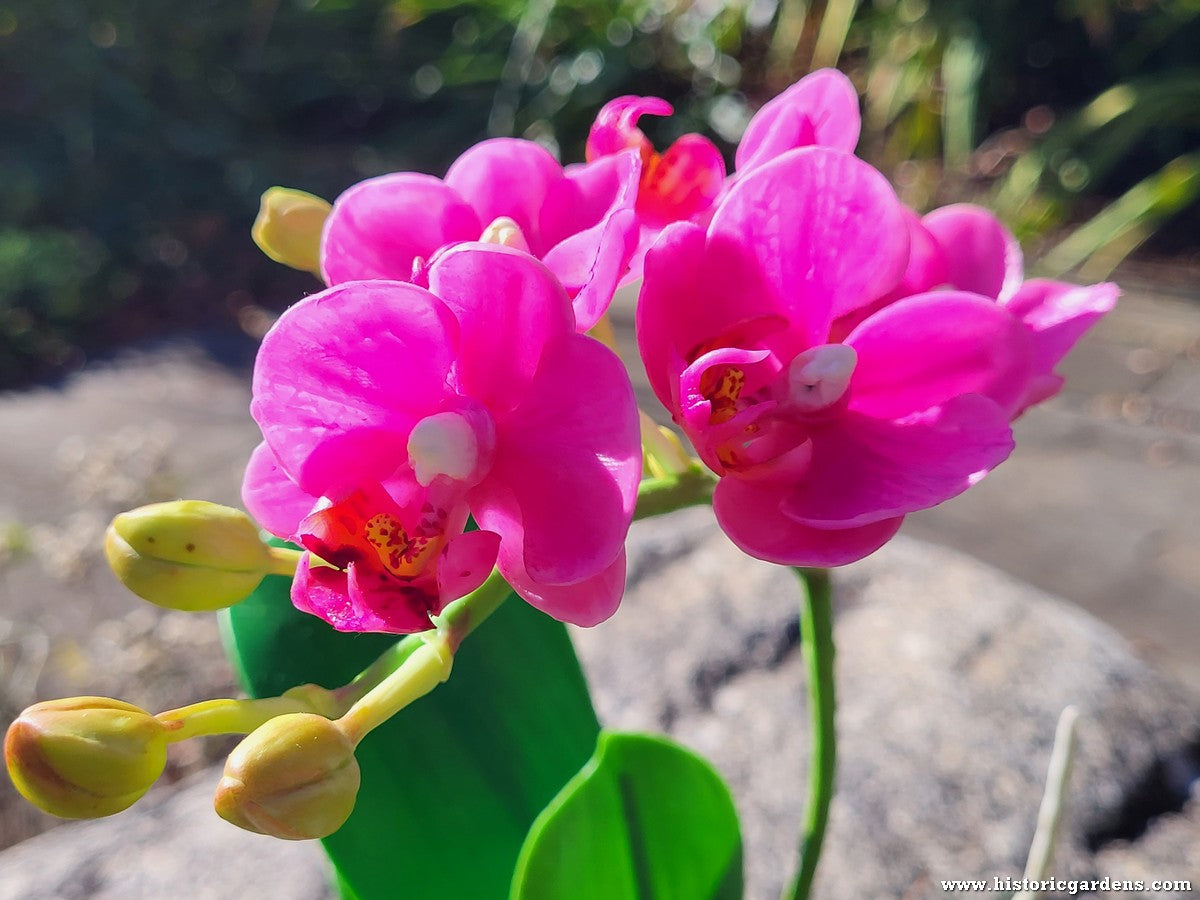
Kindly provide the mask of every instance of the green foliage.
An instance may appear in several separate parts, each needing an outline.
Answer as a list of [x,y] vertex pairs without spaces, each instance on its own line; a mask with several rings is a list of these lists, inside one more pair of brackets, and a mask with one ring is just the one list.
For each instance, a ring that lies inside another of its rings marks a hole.
[[[687,11],[668,17],[647,3],[549,2],[413,0],[201,0],[184,4],[145,0],[0,0],[0,79],[6,86],[0,110],[0,232],[10,236],[3,272],[21,266],[21,280],[0,279],[0,388],[81,358],[78,351],[151,333],[164,327],[232,327],[240,309],[256,303],[279,309],[315,285],[310,277],[282,271],[260,256],[247,237],[263,189],[285,183],[331,198],[356,180],[400,168],[442,173],[454,156],[488,134],[515,133],[540,140],[577,159],[595,108],[614,93],[647,92],[686,102],[676,129],[696,126],[691,99],[734,84],[737,66],[708,37],[728,15]],[[17,239],[48,250],[12,250]]]
[[[347,824],[323,842],[337,869],[344,896],[365,900],[392,900],[401,882],[406,900],[503,897],[526,833],[539,813],[590,756],[599,730],[583,677],[564,627],[513,597],[459,648],[450,680],[368,735],[356,752],[363,779],[356,806]],[[347,682],[396,641],[393,635],[337,633],[316,617],[297,612],[289,601],[290,580],[273,575],[247,600],[221,614],[227,649],[252,696],[275,696],[295,685],[311,682],[332,688]]]
[[[0,134],[0,229],[4,242],[0,286],[0,388],[79,360],[79,352],[172,327],[232,327],[241,309],[256,304],[278,309],[315,285],[262,259],[246,237],[261,192],[272,184],[289,184],[331,198],[355,180],[401,168],[441,173],[456,154],[487,135],[516,134],[558,147],[564,160],[580,159],[589,121],[604,99],[626,93],[662,95],[677,106],[671,121],[648,118],[644,127],[660,145],[687,131],[705,131],[729,150],[754,108],[813,66],[838,64],[855,78],[864,100],[863,154],[894,176],[905,199],[920,207],[957,198],[1003,177],[1003,213],[1026,238],[1076,218],[1092,197],[1114,197],[1196,147],[1200,104],[1192,87],[1200,8],[1193,0],[994,0],[789,0],[722,4],[579,0],[198,0],[184,5],[148,0],[0,0]],[[1079,128],[1079,120],[1120,85],[1136,90],[1140,102],[1102,134]]]
[[107,259],[103,246],[93,237],[52,228],[23,229],[0,229],[0,332],[0,383],[18,380],[22,372],[16,361],[24,356],[36,356],[62,363],[70,357],[70,348],[56,333],[58,327],[88,322],[92,315],[87,296],[97,286],[98,276]]
[[[1062,3],[1003,0],[981,4],[966,0],[876,0],[872,2],[787,3],[783,8],[802,7],[810,20],[798,34],[816,34],[815,44],[799,40],[790,67],[830,63],[831,45],[864,92],[864,155],[894,175],[904,199],[920,209],[969,196],[996,207],[1023,240],[1036,240],[1078,218],[1099,199],[1123,193],[1145,178],[1160,186],[1174,181],[1165,166],[1200,145],[1200,108],[1194,48],[1200,37],[1200,4],[1184,0],[1135,3],[1124,0],[1078,0]],[[1138,217],[1136,241],[1127,230],[1107,243],[1091,272],[1105,272],[1172,215],[1192,205],[1187,203],[1156,203],[1156,213]],[[842,20],[845,6],[855,7],[854,23],[821,49],[831,9]],[[1091,227],[1072,247],[1090,243],[1100,252],[1095,236],[1114,222],[1111,214]],[[1053,268],[1061,275],[1062,253]],[[1135,191],[1133,204],[1148,188]]]
[[656,736],[602,732],[594,756],[536,820],[522,848],[510,900],[555,900],[569,896],[575,900],[739,900],[742,895],[742,857],[738,820],[728,789],[708,763],[679,745]]

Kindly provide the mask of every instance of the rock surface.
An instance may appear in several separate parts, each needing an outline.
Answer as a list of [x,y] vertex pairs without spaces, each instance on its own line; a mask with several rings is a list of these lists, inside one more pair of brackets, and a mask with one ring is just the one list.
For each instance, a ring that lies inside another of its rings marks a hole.
[[325,900],[336,896],[329,886],[327,866],[317,844],[282,841],[244,831],[219,819],[212,808],[212,795],[221,770],[215,769],[194,775],[174,791],[146,797],[140,804],[112,818],[64,825],[0,853],[0,898],[7,900],[225,900],[241,897],[256,897],[265,900]]
[[[817,886],[818,897],[937,897],[941,880],[1021,876],[1034,828],[1057,718],[1067,704],[1079,707],[1078,749],[1065,829],[1053,874],[1088,879],[1137,870],[1172,879],[1191,879],[1200,896],[1200,835],[1194,791],[1200,771],[1197,697],[1157,676],[1112,629],[1077,609],[955,552],[900,538],[875,556],[839,572],[835,583],[840,784]],[[794,622],[799,593],[788,572],[743,558],[717,530],[707,509],[635,525],[629,597],[615,620],[577,636],[581,655],[596,684],[602,720],[619,728],[666,730],[713,760],[732,785],[741,812],[747,841],[748,898],[775,898],[794,862],[806,768],[807,732],[803,666]]]
[[[1057,717],[1067,703],[1080,707],[1079,746],[1065,829],[1051,874],[1065,878],[1192,878],[1196,891],[1121,896],[1187,897],[1200,893],[1200,799],[1187,799],[1198,777],[1196,698],[1152,672],[1114,631],[1083,612],[955,552],[900,538],[874,557],[840,572],[835,582],[840,780],[815,896],[828,899],[941,897],[941,879],[1020,877],[1032,834]],[[747,898],[775,898],[794,861],[806,769],[807,735],[803,669],[795,621],[800,592],[789,572],[745,558],[718,532],[708,510],[691,510],[635,526],[630,555],[630,593],[619,615],[603,626],[574,634],[603,720],[613,728],[666,730],[714,761],[736,794],[747,846]],[[316,845],[295,845],[244,835],[216,818],[209,803],[217,771],[209,771],[173,794],[164,793],[109,821],[68,825],[0,853],[0,898],[220,898],[238,895],[252,885],[255,895],[286,900],[327,897],[324,869]],[[200,873],[181,886],[179,873]]]

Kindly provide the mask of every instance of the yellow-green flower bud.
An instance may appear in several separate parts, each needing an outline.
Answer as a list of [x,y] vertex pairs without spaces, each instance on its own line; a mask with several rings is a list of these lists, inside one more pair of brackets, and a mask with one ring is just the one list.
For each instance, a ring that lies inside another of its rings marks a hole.
[[334,833],[345,823],[353,809],[360,783],[360,773],[353,744],[336,722],[312,713],[294,713],[273,718],[246,737],[229,757],[215,796],[214,806],[221,817],[246,830],[290,840],[318,839]]
[[204,611],[224,608],[245,599],[271,570],[272,559],[268,546],[263,543],[253,522],[240,510],[202,501],[185,500],[146,506],[116,516],[105,534],[105,552],[113,572],[131,591],[150,602],[166,608],[190,611]]
[[272,186],[262,196],[260,210],[252,229],[252,237],[261,250],[271,259],[294,268],[320,275],[319,248],[323,226],[333,207],[326,201],[304,191]]
[[10,726],[4,740],[5,763],[14,785],[27,800],[47,812],[63,818],[97,818],[120,812],[135,803],[160,776],[166,763],[167,729],[145,710],[120,701],[99,697],[77,697],[39,703],[26,709]]

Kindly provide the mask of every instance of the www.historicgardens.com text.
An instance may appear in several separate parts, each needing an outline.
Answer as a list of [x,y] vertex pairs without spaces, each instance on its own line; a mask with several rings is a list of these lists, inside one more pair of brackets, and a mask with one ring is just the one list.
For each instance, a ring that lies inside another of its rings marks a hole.
[[1103,878],[1099,879],[1069,879],[1061,878],[1027,879],[1004,876],[994,876],[991,880],[983,879],[971,880],[953,879],[940,881],[943,892],[963,892],[986,891],[1018,892],[1022,891],[1043,892],[1053,891],[1073,896],[1084,892],[1189,891],[1193,888],[1190,880],[1171,879],[1157,880]]

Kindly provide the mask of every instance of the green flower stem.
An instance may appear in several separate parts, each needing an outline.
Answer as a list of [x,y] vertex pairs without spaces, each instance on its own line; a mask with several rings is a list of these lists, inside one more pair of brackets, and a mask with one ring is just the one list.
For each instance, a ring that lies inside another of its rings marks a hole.
[[640,484],[634,519],[641,519],[663,514],[686,507],[711,503],[713,490],[717,482],[715,475],[694,462],[685,470],[676,474],[644,479]]
[[302,551],[293,548],[269,546],[268,551],[270,559],[270,570],[269,574],[290,577],[294,577],[299,561],[302,555]]
[[[329,692],[333,701],[331,718],[340,717],[401,666],[425,642],[421,634],[409,634],[386,650],[368,667],[347,684]],[[284,696],[302,695],[315,685],[302,685],[286,692]]]
[[158,714],[154,717],[167,728],[167,741],[173,743],[201,735],[228,734],[248,734],[269,720],[280,715],[300,712],[309,713],[314,711],[313,705],[303,700],[285,697],[274,697],[254,700],[212,699]]
[[389,719],[406,706],[428,693],[450,677],[454,653],[462,640],[497,609],[511,593],[511,588],[498,571],[494,571],[477,590],[451,603],[436,620],[437,628],[419,635],[420,644],[407,654],[399,666],[365,694],[337,721],[345,734],[356,744],[372,730]]
[[801,645],[807,673],[811,750],[805,818],[800,853],[800,866],[792,883],[783,893],[784,900],[807,900],[810,894],[823,841],[834,787],[836,760],[833,618],[830,573],[825,569],[802,568],[796,570],[806,588],[801,608]]

